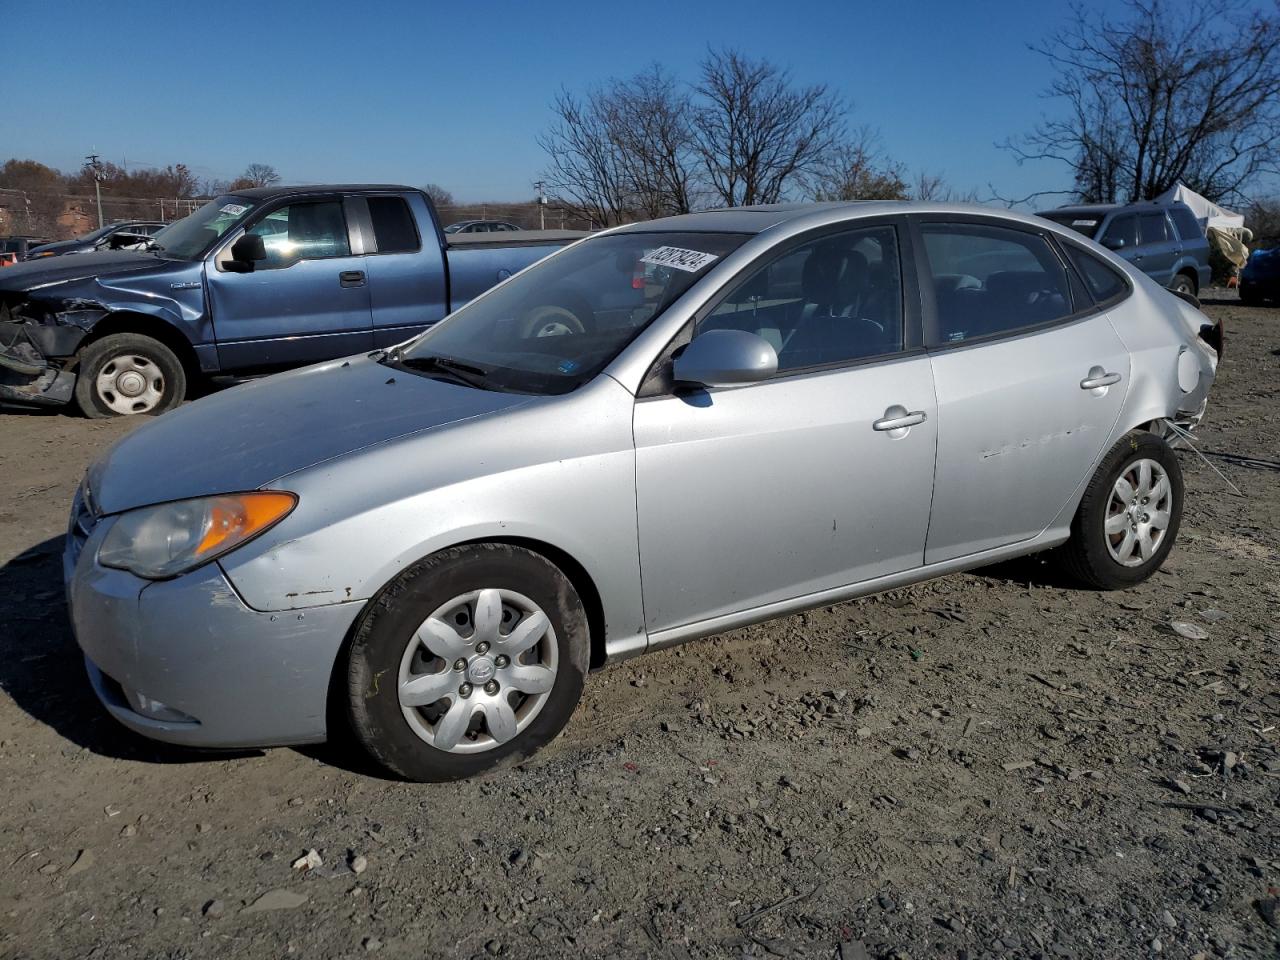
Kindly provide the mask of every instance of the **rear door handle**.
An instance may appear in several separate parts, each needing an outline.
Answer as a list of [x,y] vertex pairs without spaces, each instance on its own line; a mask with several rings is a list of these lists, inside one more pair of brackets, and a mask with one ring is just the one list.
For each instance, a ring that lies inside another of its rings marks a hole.
[[1118,383],[1121,379],[1121,374],[1112,372],[1105,372],[1100,368],[1093,368],[1087,377],[1080,382],[1080,388],[1084,390],[1092,390],[1107,387]]
[[873,422],[872,426],[874,430],[882,432],[901,430],[923,423],[927,420],[927,414],[923,411],[906,412],[904,407],[896,406],[885,411],[885,416]]
[[364,285],[366,277],[364,271],[354,270],[340,272],[339,277],[341,286],[346,287],[356,287]]

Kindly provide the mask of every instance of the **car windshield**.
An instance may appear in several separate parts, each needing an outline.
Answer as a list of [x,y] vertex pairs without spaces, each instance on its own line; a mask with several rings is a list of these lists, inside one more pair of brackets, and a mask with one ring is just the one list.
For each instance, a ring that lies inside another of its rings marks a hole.
[[1095,238],[1103,217],[1099,214],[1077,213],[1067,213],[1050,211],[1038,214],[1039,216],[1074,230],[1091,239]]
[[481,388],[545,394],[566,393],[595,377],[631,340],[716,263],[748,239],[747,235],[722,233],[627,232],[588,239],[532,267],[458,311],[400,351],[392,351],[385,360],[429,374],[451,377]]
[[254,201],[234,196],[220,196],[200,208],[190,215],[167,226],[153,236],[154,247],[171,256],[183,259],[193,259],[199,256],[214,242],[223,236],[255,207]]

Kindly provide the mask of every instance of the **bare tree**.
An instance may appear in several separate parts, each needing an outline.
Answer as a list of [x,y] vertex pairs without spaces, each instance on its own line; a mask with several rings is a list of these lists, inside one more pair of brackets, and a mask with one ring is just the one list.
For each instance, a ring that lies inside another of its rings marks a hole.
[[423,190],[430,198],[435,206],[438,208],[455,206],[455,201],[451,192],[435,183],[428,183],[423,186]]
[[622,190],[637,213],[648,218],[689,212],[692,207],[696,159],[689,120],[691,105],[689,94],[656,63],[629,80],[611,82],[605,90],[593,98],[593,104],[603,115],[604,125],[617,154],[622,181]]
[[266,164],[252,163],[247,166],[236,183],[245,183],[253,187],[262,187],[271,186],[279,182],[281,178],[275,168]]
[[725,206],[775,202],[794,191],[809,189],[830,155],[844,138],[844,105],[824,84],[796,87],[787,71],[766,60],[752,60],[733,50],[710,50],[702,65],[702,78],[696,89],[703,99],[693,117],[696,146],[712,191]]
[[550,128],[538,137],[538,143],[549,156],[549,165],[542,175],[549,191],[559,202],[600,226],[615,225],[626,221],[630,214],[627,173],[611,134],[608,111],[601,102],[606,94],[595,90],[583,100],[563,89],[551,104],[555,120]]
[[859,127],[850,141],[835,148],[825,160],[823,165],[814,176],[814,186],[811,192],[812,198],[819,201],[884,200],[907,199],[908,192],[901,164],[886,158],[875,132],[866,127]]
[[1251,246],[1258,248],[1270,248],[1280,246],[1280,197],[1256,199],[1245,211],[1246,223],[1253,232],[1254,236]]
[[1058,73],[1046,94],[1066,103],[1065,115],[1044,121],[1027,136],[1006,144],[1019,159],[1055,159],[1071,166],[1078,196],[1087,202],[1152,199],[1181,180],[1213,201],[1236,201],[1265,171],[1276,169],[1280,137],[1280,12],[1244,6],[1239,0],[1195,0],[1176,6],[1163,0],[1127,0],[1122,20],[1075,5],[1069,26],[1032,49],[1046,57]]
[[950,186],[943,175],[924,171],[919,171],[910,190],[910,198],[918,201],[955,202],[975,203],[980,201],[977,190],[960,191]]

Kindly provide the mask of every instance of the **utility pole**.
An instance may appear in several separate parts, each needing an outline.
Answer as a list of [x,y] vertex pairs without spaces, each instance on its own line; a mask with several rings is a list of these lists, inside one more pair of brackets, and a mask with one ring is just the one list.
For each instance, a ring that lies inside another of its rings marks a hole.
[[91,170],[94,177],[98,222],[99,229],[104,226],[100,184],[102,179],[102,175],[100,157],[95,153],[86,157],[86,166]]
[[539,210],[540,230],[545,230],[545,214],[546,198],[544,194],[544,181],[540,180],[535,183],[538,191],[538,201]]

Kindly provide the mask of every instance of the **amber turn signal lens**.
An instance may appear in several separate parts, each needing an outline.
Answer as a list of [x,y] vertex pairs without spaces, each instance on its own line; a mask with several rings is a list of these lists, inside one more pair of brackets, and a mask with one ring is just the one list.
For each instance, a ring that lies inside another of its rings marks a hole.
[[210,498],[206,528],[195,553],[196,558],[219,552],[224,547],[243,542],[280,520],[292,510],[298,500],[290,493],[267,491]]

